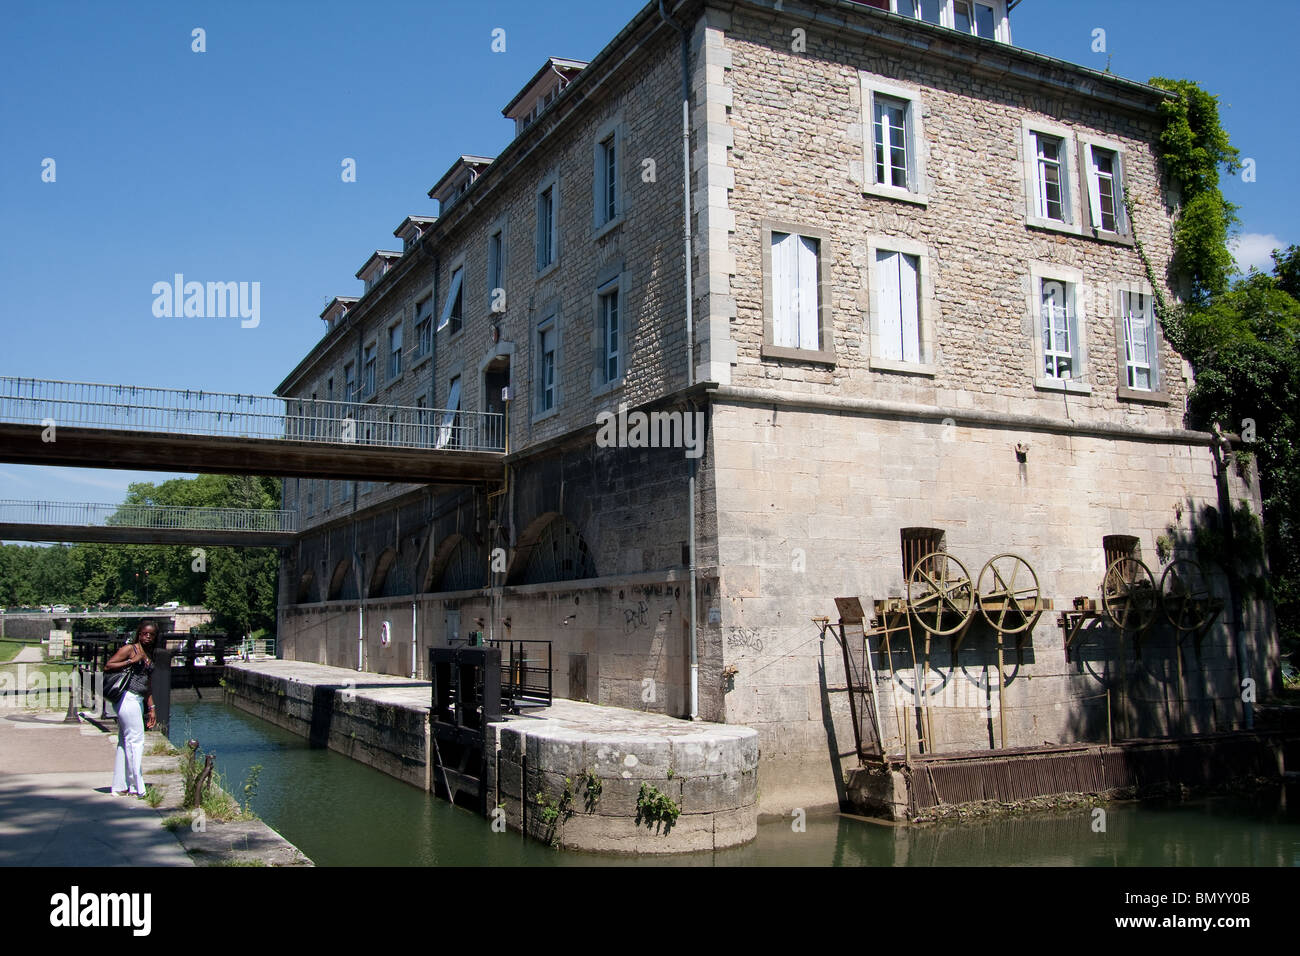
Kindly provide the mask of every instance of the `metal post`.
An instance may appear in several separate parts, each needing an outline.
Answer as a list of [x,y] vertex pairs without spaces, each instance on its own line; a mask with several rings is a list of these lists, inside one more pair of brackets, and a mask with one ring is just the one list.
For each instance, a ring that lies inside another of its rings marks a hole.
[[999,709],[1000,739],[1002,750],[1007,748],[1005,717],[1005,696],[1004,647],[1004,640],[1002,634],[999,630],[997,655],[998,659],[999,693]]
[[1111,700],[1111,690],[1108,686],[1106,693],[1107,736],[1108,740],[1108,746],[1113,745],[1112,717]]
[[171,664],[172,650],[165,647],[159,647],[154,652],[154,666],[151,691],[155,707],[155,715],[158,726],[169,729],[170,716]]

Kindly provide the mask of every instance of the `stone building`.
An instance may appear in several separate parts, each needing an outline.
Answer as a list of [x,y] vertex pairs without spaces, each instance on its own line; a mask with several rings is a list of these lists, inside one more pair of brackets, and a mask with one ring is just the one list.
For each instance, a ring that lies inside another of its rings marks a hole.
[[[285,396],[415,407],[449,428],[469,413],[505,413],[509,440],[500,480],[459,486],[286,480],[286,506],[299,508],[304,533],[282,562],[279,635],[283,656],[384,673],[423,675],[427,648],[470,636],[550,640],[557,695],[751,726],[761,732],[760,801],[765,812],[835,804],[854,745],[841,649],[812,619],[835,614],[834,597],[881,599],[906,594],[906,542],[940,545],[972,570],[1000,551],[1023,555],[1058,610],[1097,590],[1106,567],[1103,537],[1124,535],[1148,562],[1182,553],[1227,500],[1260,511],[1252,475],[1216,467],[1212,436],[1184,427],[1190,371],[1162,337],[1138,243],[1164,278],[1178,196],[1156,161],[1161,90],[1014,47],[1005,0],[679,0],[649,4],[590,62],[550,58],[503,111],[517,133],[498,157],[459,156],[430,192],[438,217],[409,215],[395,231],[402,251],[376,251],[358,271],[365,292],[329,303],[324,335],[276,390]],[[1054,612],[1005,652],[1005,692],[996,675],[997,636],[976,622],[958,648],[935,639],[927,669],[928,747],[940,751],[1105,739],[1107,699],[1131,736],[1240,726],[1240,679],[1271,682],[1276,652],[1267,605],[1231,601],[1194,653],[1158,626],[1136,650],[1111,628],[1091,628],[1068,661]],[[893,672],[873,653],[882,721],[915,678],[899,644]],[[638,411],[676,430],[655,448],[633,427]],[[882,728],[892,750],[909,717]],[[995,697],[1007,723],[999,734],[987,710]],[[683,176],[683,90],[690,170]]]

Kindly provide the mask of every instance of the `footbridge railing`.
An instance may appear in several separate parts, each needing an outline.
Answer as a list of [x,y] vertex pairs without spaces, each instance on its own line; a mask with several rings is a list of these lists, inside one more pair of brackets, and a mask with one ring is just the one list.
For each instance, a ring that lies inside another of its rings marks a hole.
[[169,433],[173,434],[405,448],[501,452],[505,448],[504,415],[496,413],[218,392],[204,390],[74,382],[0,376],[0,422],[47,427],[61,427]]
[[131,503],[117,504],[8,500],[0,500],[0,524],[21,525],[47,525],[69,527],[114,527],[162,530],[190,530],[199,531],[293,533],[297,531],[297,512],[292,510],[272,510],[148,505]]

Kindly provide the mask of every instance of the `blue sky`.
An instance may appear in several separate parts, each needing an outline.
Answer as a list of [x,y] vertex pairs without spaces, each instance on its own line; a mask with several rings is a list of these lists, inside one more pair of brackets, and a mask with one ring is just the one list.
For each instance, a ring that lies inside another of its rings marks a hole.
[[[332,295],[361,293],[354,273],[374,249],[400,246],[391,233],[405,215],[436,213],[427,191],[460,153],[495,154],[509,142],[514,127],[499,112],[549,54],[589,60],[640,9],[641,0],[427,2],[105,3],[52,1],[10,6],[0,44],[0,282],[0,375],[179,386],[268,394],[322,334],[319,312]],[[1300,7],[1294,0],[1257,0],[1240,13],[1226,12],[1222,0],[1025,0],[1012,15],[1015,45],[1100,69],[1143,81],[1154,75],[1192,78],[1221,97],[1224,121],[1242,154],[1255,160],[1257,181],[1225,183],[1228,198],[1241,206],[1243,258],[1263,264],[1272,245],[1300,242],[1293,159],[1298,142],[1294,50]],[[155,318],[151,285],[178,272],[193,280],[261,282],[260,325],[242,329],[238,319]],[[129,482],[165,476],[102,470],[0,466],[0,498],[118,502]],[[343,159],[356,159],[356,183],[341,181]],[[206,53],[190,50],[195,27],[206,30]],[[506,52],[491,51],[493,29],[505,29]],[[55,182],[40,178],[45,158],[55,160]],[[1106,54],[1092,51],[1097,28],[1105,30]]]

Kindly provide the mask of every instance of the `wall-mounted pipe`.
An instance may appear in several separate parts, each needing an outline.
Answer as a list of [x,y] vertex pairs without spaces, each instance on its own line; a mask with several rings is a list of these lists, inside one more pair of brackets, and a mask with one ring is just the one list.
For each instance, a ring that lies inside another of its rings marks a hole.
[[[668,14],[664,0],[659,0],[659,13],[680,35],[681,54],[683,190],[683,235],[684,257],[686,384],[689,389],[694,383],[692,251],[690,145],[689,38],[686,30]],[[689,626],[688,650],[690,667],[689,716],[693,720],[699,717],[696,558],[695,524],[696,520],[696,458],[688,461],[688,562],[689,596],[688,616]]]

